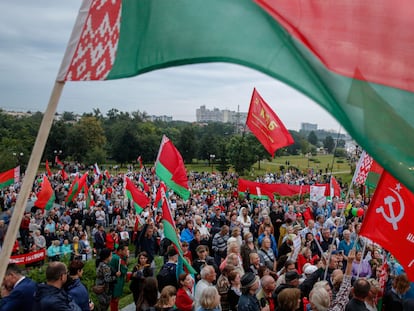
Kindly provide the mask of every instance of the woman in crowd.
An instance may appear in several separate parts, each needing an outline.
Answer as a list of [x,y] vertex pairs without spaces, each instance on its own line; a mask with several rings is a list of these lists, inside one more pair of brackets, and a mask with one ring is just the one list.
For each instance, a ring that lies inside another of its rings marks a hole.
[[221,311],[220,306],[220,296],[216,288],[212,286],[208,286],[202,293],[200,299],[200,307],[197,311]]
[[179,287],[177,292],[176,303],[177,308],[181,311],[192,311],[193,304],[194,300],[193,289],[194,285],[194,281],[190,274],[186,273],[182,273],[179,277],[178,282],[178,287]]
[[90,303],[89,296],[88,292],[85,286],[81,283],[80,279],[83,274],[83,269],[84,265],[82,261],[75,260],[69,263],[68,269],[69,275],[67,283],[65,285],[67,293],[71,296],[75,303],[80,307],[82,311],[88,311],[93,309],[93,302]]
[[408,279],[406,274],[401,274],[396,276],[393,281],[391,290],[387,293],[385,295],[383,299],[383,304],[382,311],[403,311],[403,296],[410,288],[410,283]]
[[365,304],[366,308],[370,311],[377,311],[378,292],[379,293],[381,289],[379,282],[376,279],[370,278],[368,281],[370,285],[370,290],[367,297],[365,299]]
[[156,310],[159,311],[171,311],[175,309],[174,307],[176,303],[176,294],[177,292],[175,287],[170,285],[166,285],[162,290],[160,294],[160,296],[155,306]]
[[158,283],[156,278],[154,277],[148,277],[143,280],[143,282],[141,290],[139,293],[138,298],[136,302],[136,311],[155,311],[155,304],[157,303],[158,297]]
[[372,274],[372,270],[370,265],[368,261],[362,258],[363,254],[362,255],[362,251],[357,251],[355,259],[352,265],[352,275],[355,277],[359,277],[370,278]]
[[272,271],[276,271],[277,266],[277,262],[272,249],[271,248],[271,241],[269,237],[264,237],[262,242],[262,246],[260,250],[258,252],[260,259],[261,264],[265,266],[270,270]]
[[310,293],[309,298],[310,303],[312,311],[327,311],[329,308],[331,299],[329,294],[325,287],[321,286],[317,286],[319,287],[314,287]]
[[60,251],[60,241],[58,240],[54,240],[47,250],[48,261],[50,262],[53,261],[59,261],[60,259],[61,252]]
[[186,226],[184,230],[182,230],[181,235],[181,242],[185,242],[190,243],[194,238],[193,221],[191,220],[187,220],[186,222]]
[[98,300],[99,304],[99,310],[107,310],[109,306],[111,299],[112,292],[111,283],[114,283],[121,274],[120,270],[116,272],[115,275],[112,274],[110,266],[108,264],[112,258],[112,253],[109,249],[105,248],[101,250],[100,257],[101,260],[97,269],[96,274],[96,285],[105,287],[101,293],[97,293]]
[[80,242],[79,241],[79,237],[75,236],[73,239],[72,248],[72,256],[71,260],[81,260],[82,258],[81,254],[82,252],[82,247]]
[[252,224],[250,216],[248,215],[248,211],[247,207],[243,207],[245,206],[241,207],[239,215],[237,219],[241,225],[242,226],[243,234],[250,232],[250,228]]
[[133,295],[134,302],[136,303],[142,290],[142,287],[144,283],[145,278],[153,276],[153,270],[151,267],[148,256],[146,252],[142,252],[138,254],[138,263],[133,267],[131,278],[130,289]]
[[250,254],[253,253],[257,253],[258,251],[254,242],[253,234],[249,232],[248,232],[244,234],[244,241],[240,249],[240,253],[242,257],[243,265],[244,270],[247,271],[249,268],[251,263],[250,262]]
[[232,271],[236,270],[235,266],[228,264],[223,269],[220,276],[218,277],[216,286],[219,294],[221,298],[221,307],[223,311],[228,311],[229,309],[229,305],[227,295],[231,285],[228,279],[228,274]]
[[85,233],[81,233],[80,237],[81,237],[79,242],[81,246],[81,250],[82,260],[88,260],[92,258],[92,250],[90,244],[90,243],[87,238],[87,234]]
[[230,283],[230,288],[228,291],[227,295],[229,306],[230,311],[237,311],[237,307],[241,293],[241,284],[240,280],[241,280],[240,272],[236,270],[232,270],[228,275],[228,279]]
[[[297,288],[284,288],[278,295],[278,306],[277,311],[295,311],[299,309],[301,300],[301,291]],[[321,311],[323,310],[319,310],[317,311]]]

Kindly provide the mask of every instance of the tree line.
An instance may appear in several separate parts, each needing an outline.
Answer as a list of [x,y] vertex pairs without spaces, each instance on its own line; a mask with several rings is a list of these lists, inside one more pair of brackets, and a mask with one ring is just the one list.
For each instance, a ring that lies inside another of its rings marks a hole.
[[[270,160],[270,156],[254,136],[242,127],[227,123],[205,123],[201,124],[182,121],[165,122],[161,121],[150,121],[148,115],[144,112],[136,111],[129,113],[113,108],[103,115],[98,108],[89,113],[85,113],[79,117],[70,112],[65,112],[53,123],[42,159],[53,163],[56,154],[61,160],[78,162],[88,165],[95,163],[107,163],[111,162],[123,164],[135,163],[140,154],[146,163],[154,162],[157,155],[162,135],[169,137],[179,150],[186,164],[192,163],[195,159],[208,162],[214,161],[216,168],[221,171],[226,171],[231,165],[239,174],[248,171],[255,162],[265,159]],[[17,117],[0,110],[0,172],[18,165],[26,166],[43,116],[41,112],[33,113],[27,116]],[[329,153],[343,149],[345,142],[339,139],[336,150],[334,137],[328,135],[323,140],[319,140],[314,131],[307,134],[291,130],[289,131],[296,142],[292,145],[277,151],[276,156],[316,153],[316,147],[324,147]]]

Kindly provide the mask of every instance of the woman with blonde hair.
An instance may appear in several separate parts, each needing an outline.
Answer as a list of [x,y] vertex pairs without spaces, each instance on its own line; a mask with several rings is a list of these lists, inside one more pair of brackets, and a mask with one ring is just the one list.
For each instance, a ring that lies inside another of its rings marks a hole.
[[318,286],[313,288],[309,295],[309,299],[312,311],[327,311],[329,308],[331,302],[331,298],[325,286]]
[[380,293],[381,288],[379,282],[375,279],[371,278],[367,280],[370,285],[370,290],[367,297],[365,299],[365,304],[366,308],[370,311],[377,311],[377,298],[379,291]]
[[220,311],[220,296],[217,290],[214,286],[208,286],[202,293],[200,299],[200,307],[197,311]]
[[177,291],[175,287],[170,285],[166,285],[162,290],[157,302],[155,306],[157,311],[170,311],[174,310],[174,308],[176,301],[176,293]]

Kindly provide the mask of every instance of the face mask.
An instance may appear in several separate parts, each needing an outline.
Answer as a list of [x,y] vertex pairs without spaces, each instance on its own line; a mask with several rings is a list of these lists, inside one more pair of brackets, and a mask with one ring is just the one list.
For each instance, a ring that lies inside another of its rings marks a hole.
[[253,237],[250,237],[246,240],[249,242],[253,242]]

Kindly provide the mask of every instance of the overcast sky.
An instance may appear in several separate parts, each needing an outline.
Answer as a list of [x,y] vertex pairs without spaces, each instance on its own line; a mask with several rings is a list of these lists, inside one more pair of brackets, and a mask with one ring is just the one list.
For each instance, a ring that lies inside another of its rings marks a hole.
[[[247,112],[252,91],[255,86],[262,96],[278,115],[287,128],[299,130],[301,122],[317,123],[319,128],[338,131],[339,125],[332,117],[315,103],[295,90],[263,74],[241,66],[219,63],[214,64],[192,65],[154,71],[137,77],[112,81],[96,82],[70,82],[65,85],[58,109],[59,112],[70,111],[75,113],[92,112],[92,108],[99,108],[104,114],[111,108],[130,112],[138,110],[146,112],[151,115],[170,115],[175,120],[195,121],[195,110],[203,104],[209,109],[217,108],[237,111],[239,105],[241,112]],[[0,1],[0,108],[19,111],[45,111],[56,76],[82,0],[57,1],[53,0],[17,0],[17,1]]]

